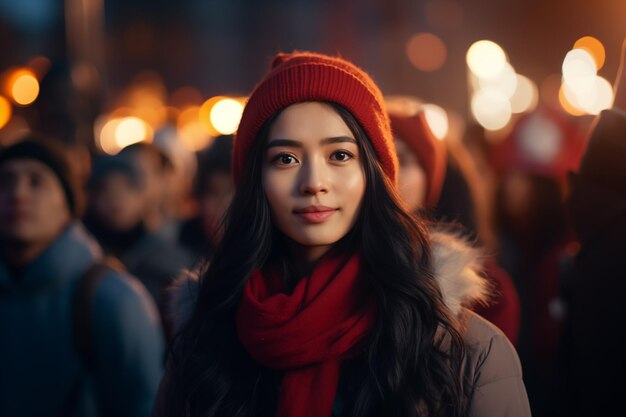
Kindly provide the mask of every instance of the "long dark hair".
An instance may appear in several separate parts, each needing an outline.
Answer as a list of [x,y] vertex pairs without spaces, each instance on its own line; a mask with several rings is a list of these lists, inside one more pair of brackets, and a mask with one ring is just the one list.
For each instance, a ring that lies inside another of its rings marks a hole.
[[[361,127],[349,112],[337,104],[329,103],[342,117],[357,139],[366,177],[366,190],[355,226],[343,242],[347,241],[362,253],[366,263],[367,279],[378,301],[378,317],[363,355],[345,363],[342,369],[340,391],[344,404],[344,414],[358,416],[463,416],[468,408],[469,391],[462,376],[462,363],[465,353],[464,343],[454,318],[444,305],[439,288],[432,275],[429,244],[423,223],[403,209],[391,183],[384,174],[369,140]],[[167,415],[186,416],[274,416],[281,376],[254,361],[238,340],[234,317],[243,289],[252,271],[263,267],[282,241],[271,220],[270,209],[261,185],[261,173],[264,145],[275,116],[266,123],[253,147],[244,175],[227,216],[224,236],[201,280],[198,299],[191,319],[176,339],[170,359],[171,381],[166,393]]]

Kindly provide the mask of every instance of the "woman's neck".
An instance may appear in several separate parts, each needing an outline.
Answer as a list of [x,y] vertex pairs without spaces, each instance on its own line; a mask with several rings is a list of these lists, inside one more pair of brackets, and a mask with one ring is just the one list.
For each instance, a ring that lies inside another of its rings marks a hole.
[[331,245],[317,246],[304,246],[294,242],[289,242],[287,245],[287,252],[290,259],[290,264],[298,270],[295,271],[301,276],[309,275],[312,270],[319,259],[330,250]]

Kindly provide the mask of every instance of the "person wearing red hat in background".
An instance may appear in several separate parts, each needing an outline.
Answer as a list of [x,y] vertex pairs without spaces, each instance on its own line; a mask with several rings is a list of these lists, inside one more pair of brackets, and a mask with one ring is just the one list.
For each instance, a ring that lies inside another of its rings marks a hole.
[[578,171],[570,175],[571,192],[567,201],[572,226],[581,245],[575,260],[572,274],[567,286],[566,300],[567,312],[562,343],[563,369],[563,396],[560,403],[562,416],[616,415],[616,410],[623,409],[623,395],[626,391],[626,363],[623,344],[619,342],[626,326],[626,317],[623,306],[626,295],[626,268],[624,253],[626,246],[626,38],[622,45],[621,59],[614,87],[615,97],[613,108],[602,112],[596,120]]
[[[473,217],[474,200],[468,184],[470,178],[454,162],[448,163],[449,159],[458,153],[449,152],[444,141],[435,137],[428,124],[424,113],[419,107],[408,103],[401,104],[409,98],[400,99],[390,98],[392,102],[388,108],[400,165],[398,182],[400,194],[408,210],[415,213],[424,212],[435,221],[431,226],[434,230],[445,226],[437,221],[454,222],[453,227],[460,225],[463,229],[462,233],[474,233],[474,219],[465,220],[464,212]],[[473,310],[499,327],[507,336],[512,343],[516,344],[519,332],[520,318],[520,309],[519,296],[511,278],[497,263],[493,257],[484,255],[484,274],[489,280],[491,289],[489,302],[472,305]],[[455,203],[456,210],[438,211],[438,203],[441,199],[443,191],[448,200],[462,200]]]
[[578,124],[558,110],[547,107],[538,107],[534,112],[522,116],[515,122],[509,135],[491,147],[491,160],[499,179],[496,187],[494,212],[499,241],[499,262],[512,277],[519,291],[522,309],[521,331],[518,346],[534,416],[554,415],[555,404],[558,350],[561,326],[565,312],[562,299],[562,283],[568,280],[572,262],[578,246],[567,219],[565,200],[567,193],[566,180],[568,172],[576,168],[585,145],[585,139]]
[[[174,293],[173,309],[179,316],[179,331],[155,405],[153,416],[277,416],[281,417],[380,416],[530,416],[530,412],[516,351],[501,330],[464,307],[484,295],[485,281],[473,268],[477,260],[455,246],[467,245],[459,239],[442,242],[425,228],[423,220],[405,211],[396,191],[397,159],[383,96],[368,74],[346,60],[314,53],[277,54],[271,70],[254,89],[244,110],[234,144],[232,169],[236,190],[220,243],[199,281],[183,276]],[[450,260],[465,253],[463,266]]]

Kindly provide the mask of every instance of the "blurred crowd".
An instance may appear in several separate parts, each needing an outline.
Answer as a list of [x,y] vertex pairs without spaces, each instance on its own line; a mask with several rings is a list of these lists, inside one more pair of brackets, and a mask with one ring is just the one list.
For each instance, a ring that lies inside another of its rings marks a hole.
[[[230,171],[233,135],[218,135],[207,139],[206,146],[182,156],[170,140],[160,140],[158,131],[153,140],[133,143],[112,156],[93,146],[67,140],[67,132],[75,129],[67,119],[47,110],[73,112],[60,102],[51,106],[42,98],[43,115],[34,129],[4,138],[0,152],[0,349],[0,415],[120,415],[149,416],[163,367],[167,348],[175,335],[168,313],[167,288],[183,271],[202,268],[220,238],[220,226],[235,190]],[[611,396],[610,380],[594,380],[598,367],[623,368],[623,360],[604,344],[612,344],[611,322],[616,305],[603,297],[620,292],[611,280],[598,277],[625,274],[616,265],[602,262],[608,256],[617,263],[623,243],[624,218],[626,142],[607,148],[595,144],[589,125],[555,108],[541,104],[534,110],[518,117],[497,137],[468,120],[443,136],[434,135],[418,97],[388,96],[388,107],[400,163],[399,191],[409,210],[425,218],[431,230],[445,228],[471,240],[483,255],[483,271],[491,286],[491,299],[470,307],[502,329],[519,353],[534,416],[565,415],[577,403],[571,399],[603,389]],[[584,319],[590,310],[604,311],[606,322]],[[609,240],[598,238],[599,229],[615,233]],[[598,345],[597,351],[580,352],[578,346]],[[599,192],[593,182],[606,180],[609,184]],[[609,120],[605,123],[621,124],[623,133],[624,120]],[[55,389],[32,395],[51,385]],[[582,385],[591,391],[578,392]]]

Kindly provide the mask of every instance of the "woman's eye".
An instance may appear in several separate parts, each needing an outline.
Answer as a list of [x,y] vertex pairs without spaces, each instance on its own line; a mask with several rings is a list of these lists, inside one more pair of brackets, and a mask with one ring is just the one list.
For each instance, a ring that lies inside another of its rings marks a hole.
[[272,161],[273,162],[279,165],[289,165],[297,162],[296,158],[290,154],[282,153],[275,156]]
[[331,155],[331,159],[343,162],[343,161],[347,161],[353,158],[353,156],[351,153],[344,151],[338,151],[336,152],[335,152]]

